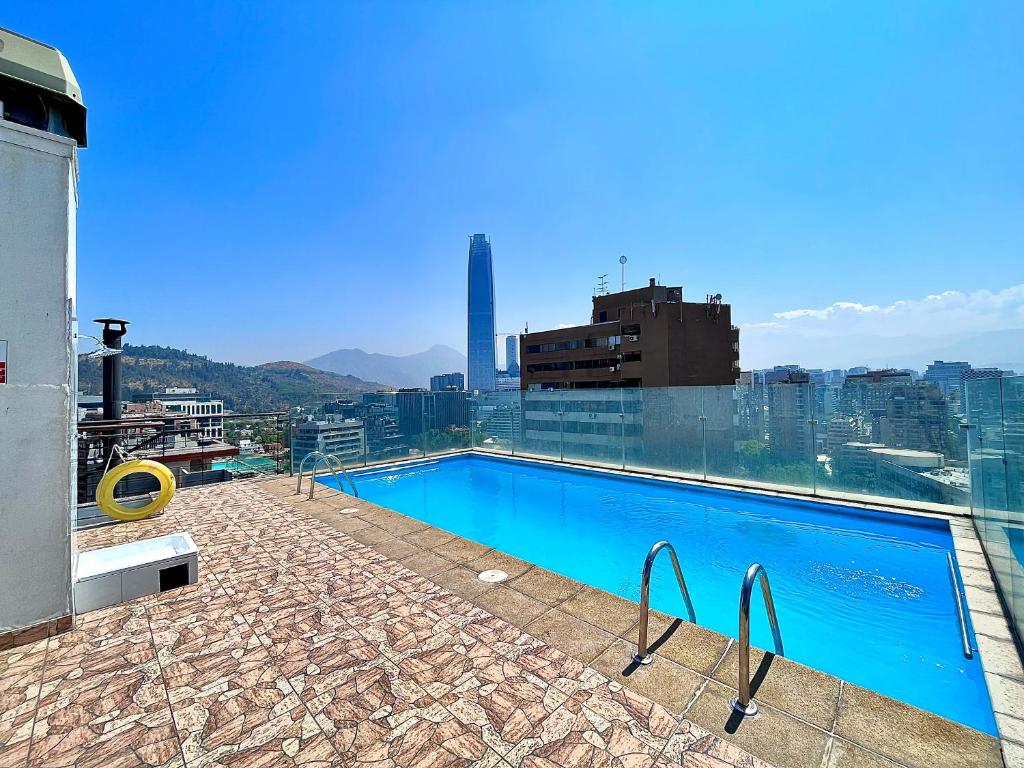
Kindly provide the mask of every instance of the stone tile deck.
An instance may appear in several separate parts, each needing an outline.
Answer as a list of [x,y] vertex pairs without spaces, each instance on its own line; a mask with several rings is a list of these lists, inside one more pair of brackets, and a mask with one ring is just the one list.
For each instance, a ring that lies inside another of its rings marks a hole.
[[[188,530],[201,548],[200,584],[83,615],[71,632],[0,653],[0,767],[229,766],[372,766],[378,768],[421,766],[526,766],[533,768],[682,766],[762,768],[768,764],[542,640],[544,633],[567,643],[575,623],[609,609],[601,600],[526,567],[513,585],[489,592],[490,612],[461,596],[478,589],[474,570],[500,555],[390,512],[338,495],[330,502],[295,503],[289,484],[237,482],[180,491],[165,514],[155,519],[79,533],[79,548],[86,549]],[[568,626],[547,620],[552,604],[574,597],[577,614],[563,613]],[[500,617],[535,615],[539,633],[526,633]],[[595,629],[577,641],[591,652],[604,642]],[[443,576],[437,584],[391,558]]]
[[[395,558],[439,585],[496,615],[569,657],[576,664],[588,666],[631,691],[666,708],[671,714],[782,768],[905,766],[912,768],[1003,768],[998,739],[783,658],[755,650],[752,654],[752,690],[760,705],[760,714],[753,718],[734,717],[728,703],[736,693],[737,651],[732,638],[652,611],[650,635],[657,662],[644,668],[630,662],[637,636],[638,605],[393,512],[324,487],[312,501],[293,495],[294,485],[278,481],[267,486],[287,503]],[[491,585],[477,579],[478,571],[500,567],[512,576],[505,584]],[[1007,757],[1008,768],[1018,768],[1011,755]]]

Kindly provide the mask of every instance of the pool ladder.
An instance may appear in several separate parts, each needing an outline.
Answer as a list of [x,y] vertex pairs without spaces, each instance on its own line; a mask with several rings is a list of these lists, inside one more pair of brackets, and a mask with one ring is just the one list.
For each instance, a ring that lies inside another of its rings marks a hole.
[[305,456],[300,463],[296,491],[296,495],[301,494],[302,481],[304,469],[307,460],[314,459],[310,483],[308,498],[312,499],[314,495],[317,472],[319,465],[325,462],[337,481],[339,491],[342,487],[342,482],[337,470],[340,469],[343,476],[347,479],[352,491],[352,495],[358,498],[359,494],[355,483],[342,462],[336,456],[319,451],[313,451]]
[[749,662],[750,658],[750,602],[755,581],[760,577],[760,584],[775,646],[775,655],[784,656],[784,648],[767,573],[764,567],[758,563],[753,563],[747,570],[742,581],[739,606],[739,625],[738,696],[730,701],[735,712],[748,716],[757,714],[758,710],[756,702],[751,699]]
[[649,594],[651,574],[655,560],[662,549],[667,549],[671,559],[681,594],[687,609],[691,623],[696,623],[696,615],[674,548],[668,541],[663,540],[658,542],[652,547],[647,556],[642,571],[639,631],[637,650],[633,660],[642,665],[650,665],[653,661],[653,656],[650,652],[648,646],[649,610]]
[[[744,716],[754,715],[758,712],[757,704],[751,699],[749,662],[750,656],[750,603],[754,586],[759,577],[766,610],[775,646],[775,655],[784,657],[784,648],[766,568],[755,562],[747,569],[742,582],[739,602],[738,695],[730,701],[733,709]],[[696,624],[696,614],[674,549],[669,542],[663,540],[656,543],[648,553],[642,570],[640,612],[637,652],[632,659],[639,665],[650,665],[653,661],[653,655],[648,646],[650,578],[654,563],[662,548],[668,550],[683,599],[686,606],[690,622]]]

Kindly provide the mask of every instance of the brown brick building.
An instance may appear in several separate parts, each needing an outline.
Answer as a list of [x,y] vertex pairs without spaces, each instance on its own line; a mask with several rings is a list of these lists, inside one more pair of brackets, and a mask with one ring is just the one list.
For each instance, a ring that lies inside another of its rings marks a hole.
[[731,325],[731,308],[718,295],[702,303],[682,301],[682,288],[656,285],[653,277],[648,287],[593,297],[592,324],[526,334],[520,337],[521,385],[522,390],[717,385],[734,384],[739,375],[739,329]]

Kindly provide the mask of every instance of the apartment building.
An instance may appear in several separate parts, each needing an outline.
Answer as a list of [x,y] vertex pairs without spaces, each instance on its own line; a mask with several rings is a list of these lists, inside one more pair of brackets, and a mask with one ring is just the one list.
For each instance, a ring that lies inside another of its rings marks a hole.
[[139,403],[156,402],[162,404],[165,414],[169,416],[180,415],[191,420],[204,438],[222,440],[224,436],[224,401],[211,396],[199,394],[195,388],[167,388],[161,392],[144,394],[135,399]]
[[526,390],[688,386],[733,384],[739,376],[739,330],[731,325],[731,306],[721,303],[721,295],[709,296],[705,302],[683,302],[683,288],[658,285],[652,277],[648,287],[593,297],[592,321],[585,325],[524,334],[521,338],[521,389]]
[[430,381],[430,391],[435,392],[449,390],[465,390],[465,376],[460,372],[452,372],[431,376]]
[[333,455],[345,463],[362,462],[366,453],[365,427],[362,419],[328,418],[323,420],[302,422],[292,430],[292,448],[291,455],[293,470],[298,471],[303,458],[315,451]]

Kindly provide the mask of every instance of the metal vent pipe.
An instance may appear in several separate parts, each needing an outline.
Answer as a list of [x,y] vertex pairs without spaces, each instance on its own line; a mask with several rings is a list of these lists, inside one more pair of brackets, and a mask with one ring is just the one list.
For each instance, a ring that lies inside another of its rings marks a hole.
[[[122,416],[122,397],[121,354],[110,354],[103,357],[102,369],[103,385],[102,391],[103,403],[103,420],[119,420]],[[122,350],[122,337],[126,334],[129,321],[112,318],[101,318],[94,321],[103,325],[102,342],[105,347],[114,350]]]

